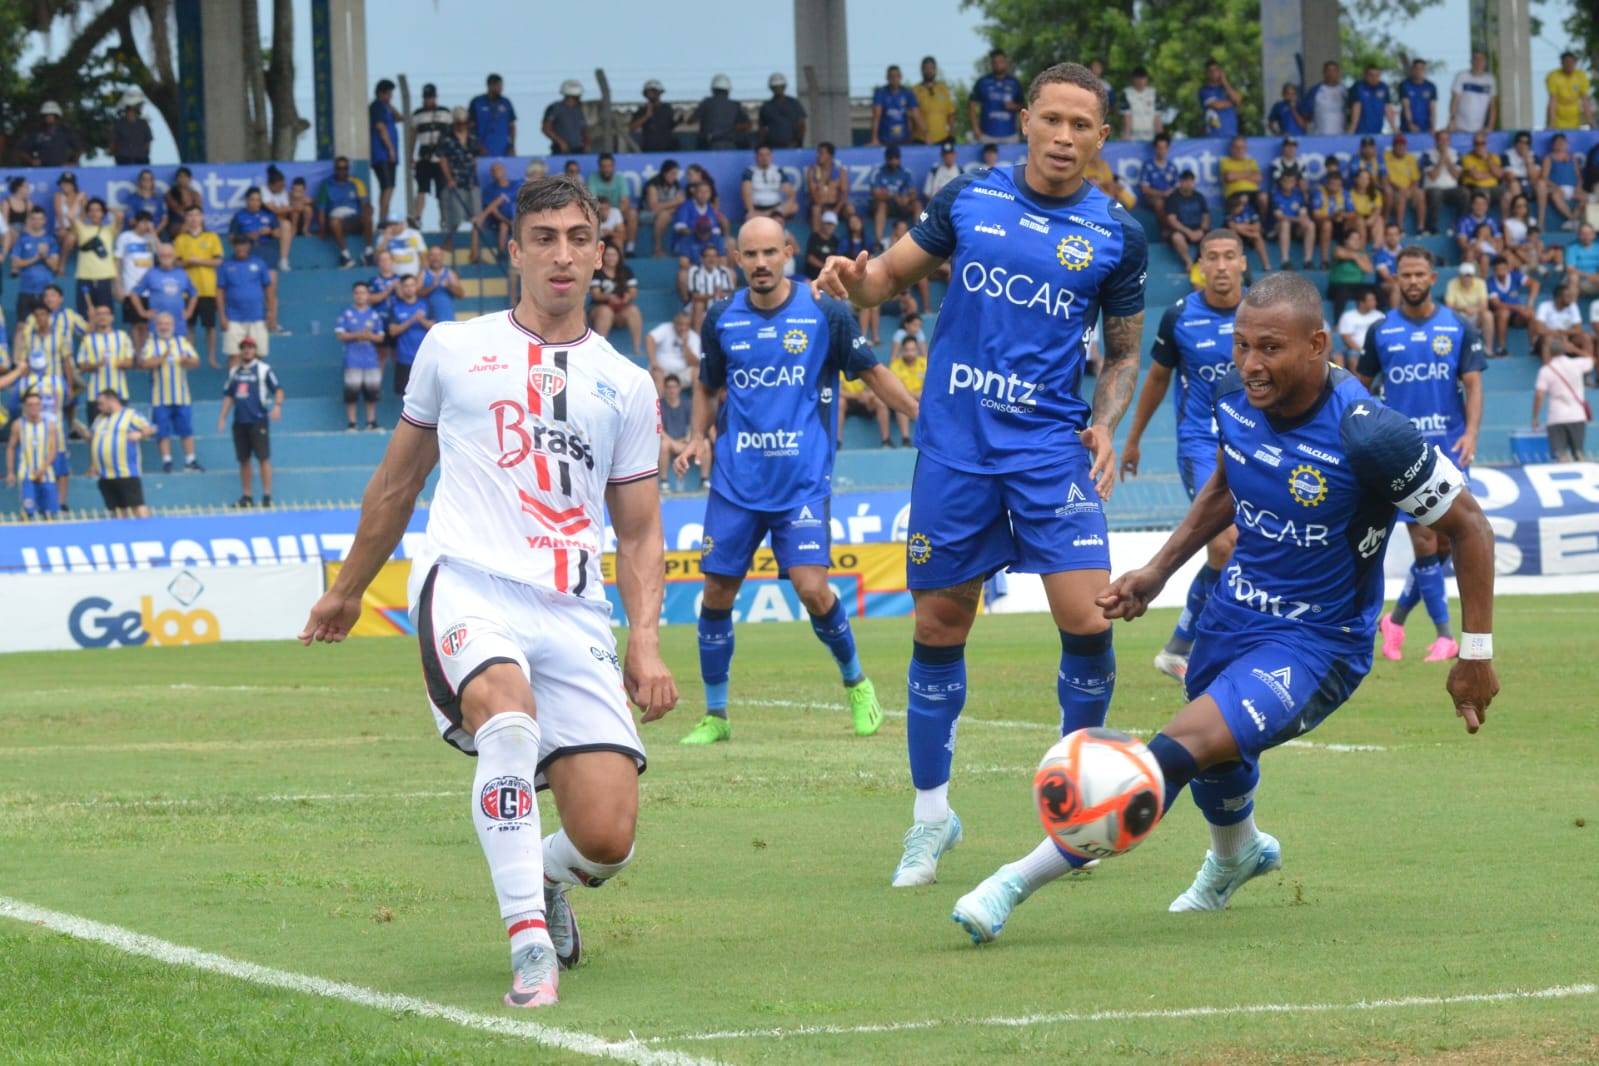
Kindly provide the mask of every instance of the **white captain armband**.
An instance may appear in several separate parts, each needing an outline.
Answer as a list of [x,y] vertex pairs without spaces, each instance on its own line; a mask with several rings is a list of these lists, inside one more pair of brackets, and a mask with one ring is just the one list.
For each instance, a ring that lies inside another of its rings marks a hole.
[[1493,656],[1493,645],[1492,634],[1462,633],[1459,646],[1458,657],[1463,660],[1491,660]]
[[1443,451],[1433,446],[1434,460],[1432,472],[1408,495],[1396,502],[1396,506],[1424,525],[1430,526],[1447,512],[1455,499],[1465,489],[1465,479],[1463,474]]

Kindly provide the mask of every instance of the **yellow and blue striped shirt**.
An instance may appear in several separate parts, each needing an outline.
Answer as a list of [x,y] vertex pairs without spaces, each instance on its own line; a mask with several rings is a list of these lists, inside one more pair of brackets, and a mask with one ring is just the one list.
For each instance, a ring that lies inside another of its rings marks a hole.
[[153,377],[152,404],[156,406],[185,406],[193,403],[186,369],[180,365],[180,359],[198,360],[197,352],[188,338],[175,336],[164,338],[153,334],[146,343],[141,362],[159,358],[160,366],[152,368]]
[[51,467],[53,460],[52,440],[55,428],[49,420],[41,419],[37,422],[24,419],[19,423],[20,443],[16,476],[21,480],[37,480],[54,477]]
[[101,417],[94,425],[91,446],[93,463],[101,478],[136,478],[141,476],[139,442],[130,438],[130,434],[136,430],[148,435],[154,430],[147,420],[129,408],[124,408],[113,415]]
[[[59,361],[70,359],[76,350],[78,339],[88,332],[88,324],[74,309],[63,307],[52,314],[49,325],[44,335],[46,340],[45,347],[52,357],[55,374],[64,375],[66,371],[59,369]],[[18,328],[17,347],[21,350],[31,347],[36,331],[36,319],[30,315]]]
[[80,371],[87,369],[86,364],[99,363],[98,368],[88,372],[87,394],[90,402],[102,391],[109,389],[117,393],[126,404],[130,399],[129,383],[126,371],[134,365],[134,353],[131,339],[125,331],[114,329],[108,332],[92,332],[84,336],[79,346],[76,359]]

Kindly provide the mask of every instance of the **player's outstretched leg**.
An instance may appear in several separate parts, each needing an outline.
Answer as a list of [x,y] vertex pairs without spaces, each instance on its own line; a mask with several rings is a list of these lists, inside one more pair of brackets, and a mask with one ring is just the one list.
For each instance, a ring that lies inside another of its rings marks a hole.
[[1209,827],[1212,844],[1193,884],[1169,905],[1170,912],[1216,911],[1224,909],[1234,893],[1252,878],[1282,867],[1280,842],[1256,828],[1254,817],[1254,795],[1260,777],[1257,763],[1236,761],[1198,773],[1190,783],[1190,790]]
[[892,879],[893,887],[908,887],[935,883],[938,859],[958,844],[962,838],[961,822],[948,803],[948,790],[957,723],[966,695],[965,645],[934,646],[915,641],[908,673],[907,745],[912,778],[916,791],[913,826],[905,833],[903,852]]
[[686,745],[702,746],[728,740],[731,736],[727,710],[730,667],[734,650],[734,628],[731,608],[712,608],[704,605],[701,610],[698,628],[701,673],[706,695],[707,713],[679,743]]
[[569,889],[574,886],[598,888],[624,869],[632,861],[633,851],[630,847],[625,856],[615,863],[602,863],[586,857],[572,841],[563,827],[543,839],[544,891],[547,927],[562,970],[577,966],[581,958],[581,935],[567,895]]
[[1221,572],[1207,563],[1202,565],[1189,586],[1185,606],[1167,643],[1154,659],[1154,668],[1180,682],[1185,679],[1188,663],[1188,657],[1194,642],[1195,624],[1218,582]]
[[[1091,870],[1097,862],[1070,855],[1046,838],[1025,857],[1003,866],[956,902],[951,918],[965,929],[976,945],[998,938],[1013,909],[1040,887],[1065,875]],[[1060,631],[1062,650],[1057,680],[1057,697],[1061,713],[1061,735],[1105,725],[1117,670],[1111,629],[1085,636]]]
[[489,868],[511,943],[513,983],[504,1001],[510,1006],[535,1007],[557,1003],[558,959],[546,927],[540,818],[533,782],[537,776],[540,746],[540,724],[529,714],[516,710],[493,715],[475,732],[474,741],[478,756],[473,793],[473,819]]
[[[883,712],[875,694],[875,688],[865,674],[859,661],[849,619],[842,602],[826,583],[826,570],[807,566],[805,570],[816,570],[814,590],[806,580],[806,588],[801,588],[802,580],[797,573],[800,568],[791,569],[791,575],[808,611],[812,628],[817,637],[829,650],[839,668],[849,702],[855,734],[868,737],[878,732],[883,720]],[[830,600],[830,605],[820,612],[813,611],[812,606],[819,600]]]

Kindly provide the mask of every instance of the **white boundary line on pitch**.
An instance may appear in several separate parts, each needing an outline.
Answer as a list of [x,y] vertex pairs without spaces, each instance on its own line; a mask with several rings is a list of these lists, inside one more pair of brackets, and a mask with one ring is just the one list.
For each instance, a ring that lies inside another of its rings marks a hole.
[[1584,983],[1536,989],[1448,995],[1415,996],[1337,1003],[1279,1003],[1206,1006],[1160,1010],[1109,1010],[1041,1013],[1032,1015],[937,1019],[856,1025],[825,1025],[718,1031],[646,1038],[646,1043],[700,1042],[724,1040],[777,1039],[810,1036],[865,1035],[928,1030],[953,1026],[1017,1027],[1111,1021],[1179,1020],[1192,1018],[1306,1014],[1575,998],[1599,994],[1599,984]]
[[591,1034],[556,1028],[512,1017],[479,1013],[401,994],[386,993],[343,982],[280,970],[180,945],[121,927],[38,907],[0,895],[0,916],[42,927],[79,939],[103,944],[123,952],[164,963],[214,973],[271,988],[334,999],[387,1012],[419,1016],[500,1035],[522,1038],[548,1047],[594,1057],[613,1059],[643,1066],[709,1066],[709,1061],[679,1052],[653,1049],[638,1040],[613,1042]]
[[[1315,742],[1295,739],[1277,746],[1342,753],[1387,752],[1389,748],[1377,745]],[[1056,732],[1058,728],[1052,724],[1027,721],[963,716],[958,720],[965,725]],[[818,710],[839,710],[839,705],[814,701],[758,699],[737,701],[741,705],[787,709]],[[1132,727],[1116,727],[1132,733],[1152,734],[1157,730]],[[885,717],[904,719],[908,716],[901,711],[884,711]]]

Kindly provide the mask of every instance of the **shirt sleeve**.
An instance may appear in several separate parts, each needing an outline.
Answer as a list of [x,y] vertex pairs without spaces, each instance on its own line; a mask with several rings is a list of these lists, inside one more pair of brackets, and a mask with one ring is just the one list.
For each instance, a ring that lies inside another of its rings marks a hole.
[[1152,361],[1169,369],[1175,369],[1181,360],[1175,342],[1175,328],[1182,309],[1182,302],[1180,301],[1164,311],[1150,354]]
[[274,393],[282,387],[274,371],[268,368],[266,379],[266,384],[267,390]]
[[1373,327],[1368,329],[1356,368],[1357,374],[1365,378],[1376,379],[1382,374],[1382,362],[1379,349],[1377,324],[1373,323]]
[[1461,352],[1458,361],[1458,376],[1463,376],[1468,373],[1485,371],[1487,368],[1486,355],[1480,331],[1462,322]]
[[1111,317],[1128,317],[1143,311],[1148,262],[1147,241],[1143,229],[1121,205],[1112,203],[1111,217],[1120,223],[1124,243],[1120,259],[1100,288],[1100,301],[1104,315]]
[[829,327],[829,364],[850,380],[855,380],[864,372],[879,364],[875,351],[859,328],[857,317],[845,303],[831,298],[823,298],[822,305]]
[[622,484],[654,477],[658,474],[660,447],[660,406],[650,378],[640,376],[629,396],[622,414],[622,425],[613,455],[608,484]]
[[1441,450],[1425,441],[1409,419],[1374,400],[1366,399],[1352,404],[1344,414],[1340,428],[1341,440],[1357,479],[1369,491],[1384,498],[1422,524],[1430,526],[1445,514],[1466,486],[1463,474]]
[[961,175],[947,183],[929,203],[917,222],[909,231],[910,236],[925,252],[943,259],[949,259],[954,253],[956,245],[956,236],[952,214],[954,202],[961,192],[976,179],[975,172]]
[[718,327],[720,318],[727,306],[726,301],[718,301],[709,308],[703,321],[699,336],[700,348],[699,381],[709,389],[720,389],[726,385],[726,357],[720,345]]
[[442,337],[448,330],[430,329],[423,338],[414,361],[404,396],[401,416],[405,421],[424,429],[436,429],[439,421],[442,398],[438,375],[439,362],[444,344]]

